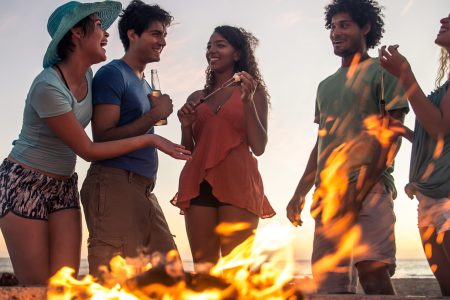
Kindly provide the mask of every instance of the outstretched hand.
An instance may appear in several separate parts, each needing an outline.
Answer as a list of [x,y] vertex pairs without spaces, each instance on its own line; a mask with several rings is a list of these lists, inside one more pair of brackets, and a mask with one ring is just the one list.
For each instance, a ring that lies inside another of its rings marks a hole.
[[176,159],[185,160],[190,160],[191,158],[191,152],[184,147],[184,146],[174,143],[169,140],[165,138],[155,134],[154,136],[155,138],[155,147],[170,156]]

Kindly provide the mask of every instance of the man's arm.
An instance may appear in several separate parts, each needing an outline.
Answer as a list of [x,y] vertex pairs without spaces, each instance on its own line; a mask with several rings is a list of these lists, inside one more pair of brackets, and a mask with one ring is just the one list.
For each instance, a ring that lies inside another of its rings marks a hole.
[[[404,124],[405,117],[407,112],[407,109],[405,108],[401,108],[403,109],[397,109],[389,111],[389,116],[398,121],[402,124]],[[396,155],[400,148],[402,140],[401,137],[399,137],[396,142],[396,148],[395,155]],[[412,141],[412,131],[410,130],[404,130],[406,131],[406,135],[404,135],[408,140],[409,138],[408,139],[409,135],[411,139],[410,141]]]
[[306,196],[314,184],[316,171],[317,171],[318,145],[318,139],[317,139],[314,147],[311,152],[307,165],[303,174],[298,184],[293,196],[288,204],[286,209],[287,213],[287,217],[291,222],[295,226],[300,226],[302,223],[300,216],[302,210],[304,206]]
[[131,137],[147,133],[151,127],[153,127],[156,122],[172,113],[173,109],[172,101],[168,95],[162,95],[155,102],[159,103],[151,109],[151,110],[134,121],[122,126],[118,126],[120,115],[120,106],[113,104],[100,104],[94,105],[92,121],[92,129],[95,142],[96,141],[105,141],[114,140]]

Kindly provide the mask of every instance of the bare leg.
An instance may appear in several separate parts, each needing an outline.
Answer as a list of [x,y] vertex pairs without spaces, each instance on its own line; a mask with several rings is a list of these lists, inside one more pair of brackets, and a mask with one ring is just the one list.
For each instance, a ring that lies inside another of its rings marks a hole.
[[219,237],[215,232],[215,228],[218,224],[217,208],[203,206],[193,205],[185,212],[185,218],[186,228],[193,259],[196,266],[200,263],[210,263],[214,264],[218,261],[220,252],[219,243]]
[[48,246],[49,242],[48,229],[48,222],[40,220],[29,219],[17,216],[12,213],[9,213],[0,220],[0,225],[8,250],[12,263],[15,275],[22,285],[46,285],[49,277],[49,251]]
[[434,272],[434,274],[438,282],[443,296],[450,296],[450,235],[450,231],[445,231],[444,238],[442,244],[438,244],[436,241],[437,235],[435,231],[426,239],[428,237],[425,233],[429,227],[421,227],[419,229],[424,249],[426,244],[431,245],[431,257],[427,258],[430,267],[437,268]]
[[241,231],[236,232],[229,237],[225,237],[220,239],[221,254],[225,256],[231,252],[234,248],[243,242],[255,232],[253,231],[257,228],[259,221],[259,217],[248,211],[244,209],[229,205],[219,207],[219,222],[222,223],[226,222],[227,223],[243,222],[249,224],[249,228]]
[[388,264],[382,262],[374,261],[362,261],[356,264],[358,271],[359,280],[366,294],[392,295],[396,295],[390,279]]
[[53,213],[49,215],[49,229],[50,241],[49,245],[50,251],[50,275],[52,275],[58,271],[61,267],[66,266],[73,268],[75,271],[75,275],[77,277],[80,263],[81,249],[81,213],[79,209],[65,209]]

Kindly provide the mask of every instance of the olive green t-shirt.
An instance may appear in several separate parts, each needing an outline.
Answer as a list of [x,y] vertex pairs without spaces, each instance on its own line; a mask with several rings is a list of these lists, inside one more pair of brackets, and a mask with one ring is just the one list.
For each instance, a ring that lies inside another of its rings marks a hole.
[[[363,128],[363,120],[370,115],[380,113],[381,87],[381,74],[384,73],[384,93],[387,111],[401,109],[409,110],[407,99],[401,86],[395,78],[387,72],[383,71],[377,59],[370,58],[353,67],[341,67],[335,73],[324,80],[319,84],[317,93],[315,115],[315,122],[319,124],[317,171],[315,181],[317,187],[320,183],[320,173],[323,169],[326,161],[333,150],[342,144],[349,141],[359,135]],[[395,193],[394,181],[392,175],[393,167],[390,167],[382,172],[382,179],[391,189]],[[350,176],[350,181],[357,180],[356,176]]]
[[[416,119],[410,166],[410,181],[422,194],[435,199],[450,197],[450,134],[446,135],[443,140],[443,144],[438,145],[437,141],[427,133],[420,123]],[[448,90],[449,82],[446,83],[428,96],[430,102],[439,107],[442,99]]]

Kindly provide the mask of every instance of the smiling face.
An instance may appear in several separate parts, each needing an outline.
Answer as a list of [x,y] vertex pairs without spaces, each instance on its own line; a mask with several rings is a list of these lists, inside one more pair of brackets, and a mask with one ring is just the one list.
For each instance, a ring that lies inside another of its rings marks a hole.
[[151,23],[146,30],[145,29],[139,37],[136,33],[132,33],[132,37],[130,37],[130,41],[133,45],[133,47],[140,58],[143,62],[148,63],[156,62],[160,61],[160,55],[162,51],[166,44],[165,38],[167,34],[166,29],[161,22],[156,21]]
[[441,26],[435,41],[436,44],[444,48],[449,52],[450,52],[450,13],[448,16],[440,20]]
[[210,67],[213,72],[233,72],[234,68],[235,62],[239,60],[239,53],[223,36],[216,32],[214,32],[211,36],[207,46],[206,58]]
[[349,14],[344,12],[335,14],[332,18],[330,33],[330,37],[334,49],[334,53],[338,56],[343,57],[348,57],[353,56],[356,52],[363,53],[367,52],[366,41],[366,35],[370,29],[370,25],[366,25],[362,28],[359,27],[357,23],[353,20]]
[[101,21],[97,14],[94,14],[90,16],[93,21],[94,25],[93,30],[85,35],[81,42],[81,47],[86,54],[86,57],[90,59],[92,64],[98,63],[106,60],[106,51],[104,47],[107,45],[108,41],[107,39],[109,35],[102,27]]

